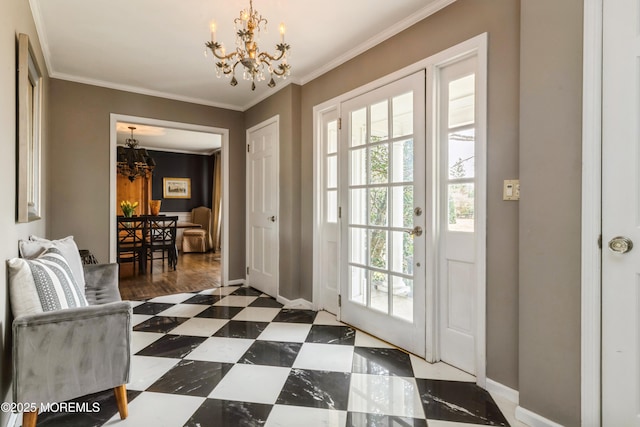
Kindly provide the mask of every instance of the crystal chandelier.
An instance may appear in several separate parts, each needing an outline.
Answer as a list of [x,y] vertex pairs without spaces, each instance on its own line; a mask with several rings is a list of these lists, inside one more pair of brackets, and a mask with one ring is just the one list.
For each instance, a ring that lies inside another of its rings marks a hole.
[[126,146],[117,146],[117,167],[118,173],[127,177],[132,182],[138,177],[146,178],[153,170],[156,165],[155,161],[150,157],[146,149],[142,148],[137,148],[139,141],[133,138],[133,132],[136,128],[132,126],[127,127],[131,130],[131,137],[125,140]]
[[290,46],[284,42],[285,25],[280,23],[280,43],[276,45],[276,53],[272,55],[268,53],[260,51],[257,43],[261,29],[266,30],[267,20],[253,8],[252,0],[250,0],[250,7],[241,11],[239,18],[234,19],[234,24],[236,32],[236,50],[226,55],[224,46],[216,41],[216,29],[215,24],[211,24],[211,41],[206,42],[206,46],[210,49],[215,57],[220,60],[216,64],[216,73],[218,78],[231,75],[230,85],[235,87],[238,83],[235,74],[236,67],[240,64],[244,66],[243,79],[251,81],[251,89],[255,91],[256,83],[267,79],[265,73],[270,75],[268,86],[272,88],[276,85],[274,76],[285,79],[290,73],[290,66],[287,62],[287,53]]

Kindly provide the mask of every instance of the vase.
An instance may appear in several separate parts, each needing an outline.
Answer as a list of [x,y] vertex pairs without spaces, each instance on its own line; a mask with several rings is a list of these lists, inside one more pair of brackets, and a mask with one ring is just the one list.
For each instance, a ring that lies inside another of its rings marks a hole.
[[156,216],[159,214],[162,200],[150,200],[149,203],[151,215]]

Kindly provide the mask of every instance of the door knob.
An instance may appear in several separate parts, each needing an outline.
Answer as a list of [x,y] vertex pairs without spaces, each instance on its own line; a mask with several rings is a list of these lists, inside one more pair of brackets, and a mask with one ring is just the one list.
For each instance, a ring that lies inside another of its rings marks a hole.
[[274,216],[272,216],[268,218],[271,222],[275,222],[276,221],[276,217]]
[[624,254],[632,250],[633,246],[633,242],[629,238],[622,236],[618,236],[611,239],[608,244],[610,250],[616,253]]
[[413,237],[421,236],[423,232],[423,231],[422,227],[418,226],[417,226],[412,229],[403,230],[407,233]]

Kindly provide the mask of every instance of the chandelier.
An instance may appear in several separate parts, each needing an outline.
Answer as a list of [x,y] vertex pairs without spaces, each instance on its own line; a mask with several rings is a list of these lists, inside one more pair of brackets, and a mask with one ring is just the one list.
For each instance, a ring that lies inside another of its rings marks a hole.
[[117,167],[118,173],[127,177],[132,182],[138,177],[146,178],[153,170],[156,165],[155,161],[150,157],[146,149],[142,148],[137,148],[139,141],[133,138],[133,132],[137,127],[130,126],[128,127],[131,131],[131,137],[125,140],[125,146],[117,146]]
[[290,73],[290,66],[287,62],[287,52],[290,46],[284,42],[285,25],[280,23],[280,43],[276,45],[276,53],[272,54],[260,51],[257,42],[261,28],[266,31],[267,20],[253,8],[252,0],[250,0],[250,7],[241,11],[239,18],[233,19],[236,32],[236,49],[227,55],[224,46],[216,41],[216,24],[211,24],[211,40],[205,43],[219,61],[215,63],[217,78],[231,75],[230,85],[235,87],[238,83],[235,74],[236,68],[240,63],[244,67],[243,78],[251,81],[251,89],[255,90],[256,82],[265,81],[267,72],[270,76],[268,86],[272,88],[276,85],[274,76],[285,79]]

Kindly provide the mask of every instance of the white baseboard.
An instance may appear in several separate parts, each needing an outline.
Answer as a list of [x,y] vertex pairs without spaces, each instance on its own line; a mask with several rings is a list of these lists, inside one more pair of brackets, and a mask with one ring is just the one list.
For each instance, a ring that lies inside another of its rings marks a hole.
[[240,285],[244,285],[245,284],[245,280],[243,279],[236,279],[232,280],[229,280],[224,286]]
[[517,405],[519,404],[519,393],[518,391],[504,385],[488,378],[486,380],[486,390],[493,394],[500,396]]
[[563,427],[562,425],[541,416],[520,406],[517,406],[515,412],[515,416],[517,420],[522,422],[526,424],[531,427]]
[[313,304],[310,302],[301,298],[293,300],[290,300],[282,296],[278,296],[276,300],[285,306],[285,308],[291,308],[302,309],[313,310]]

